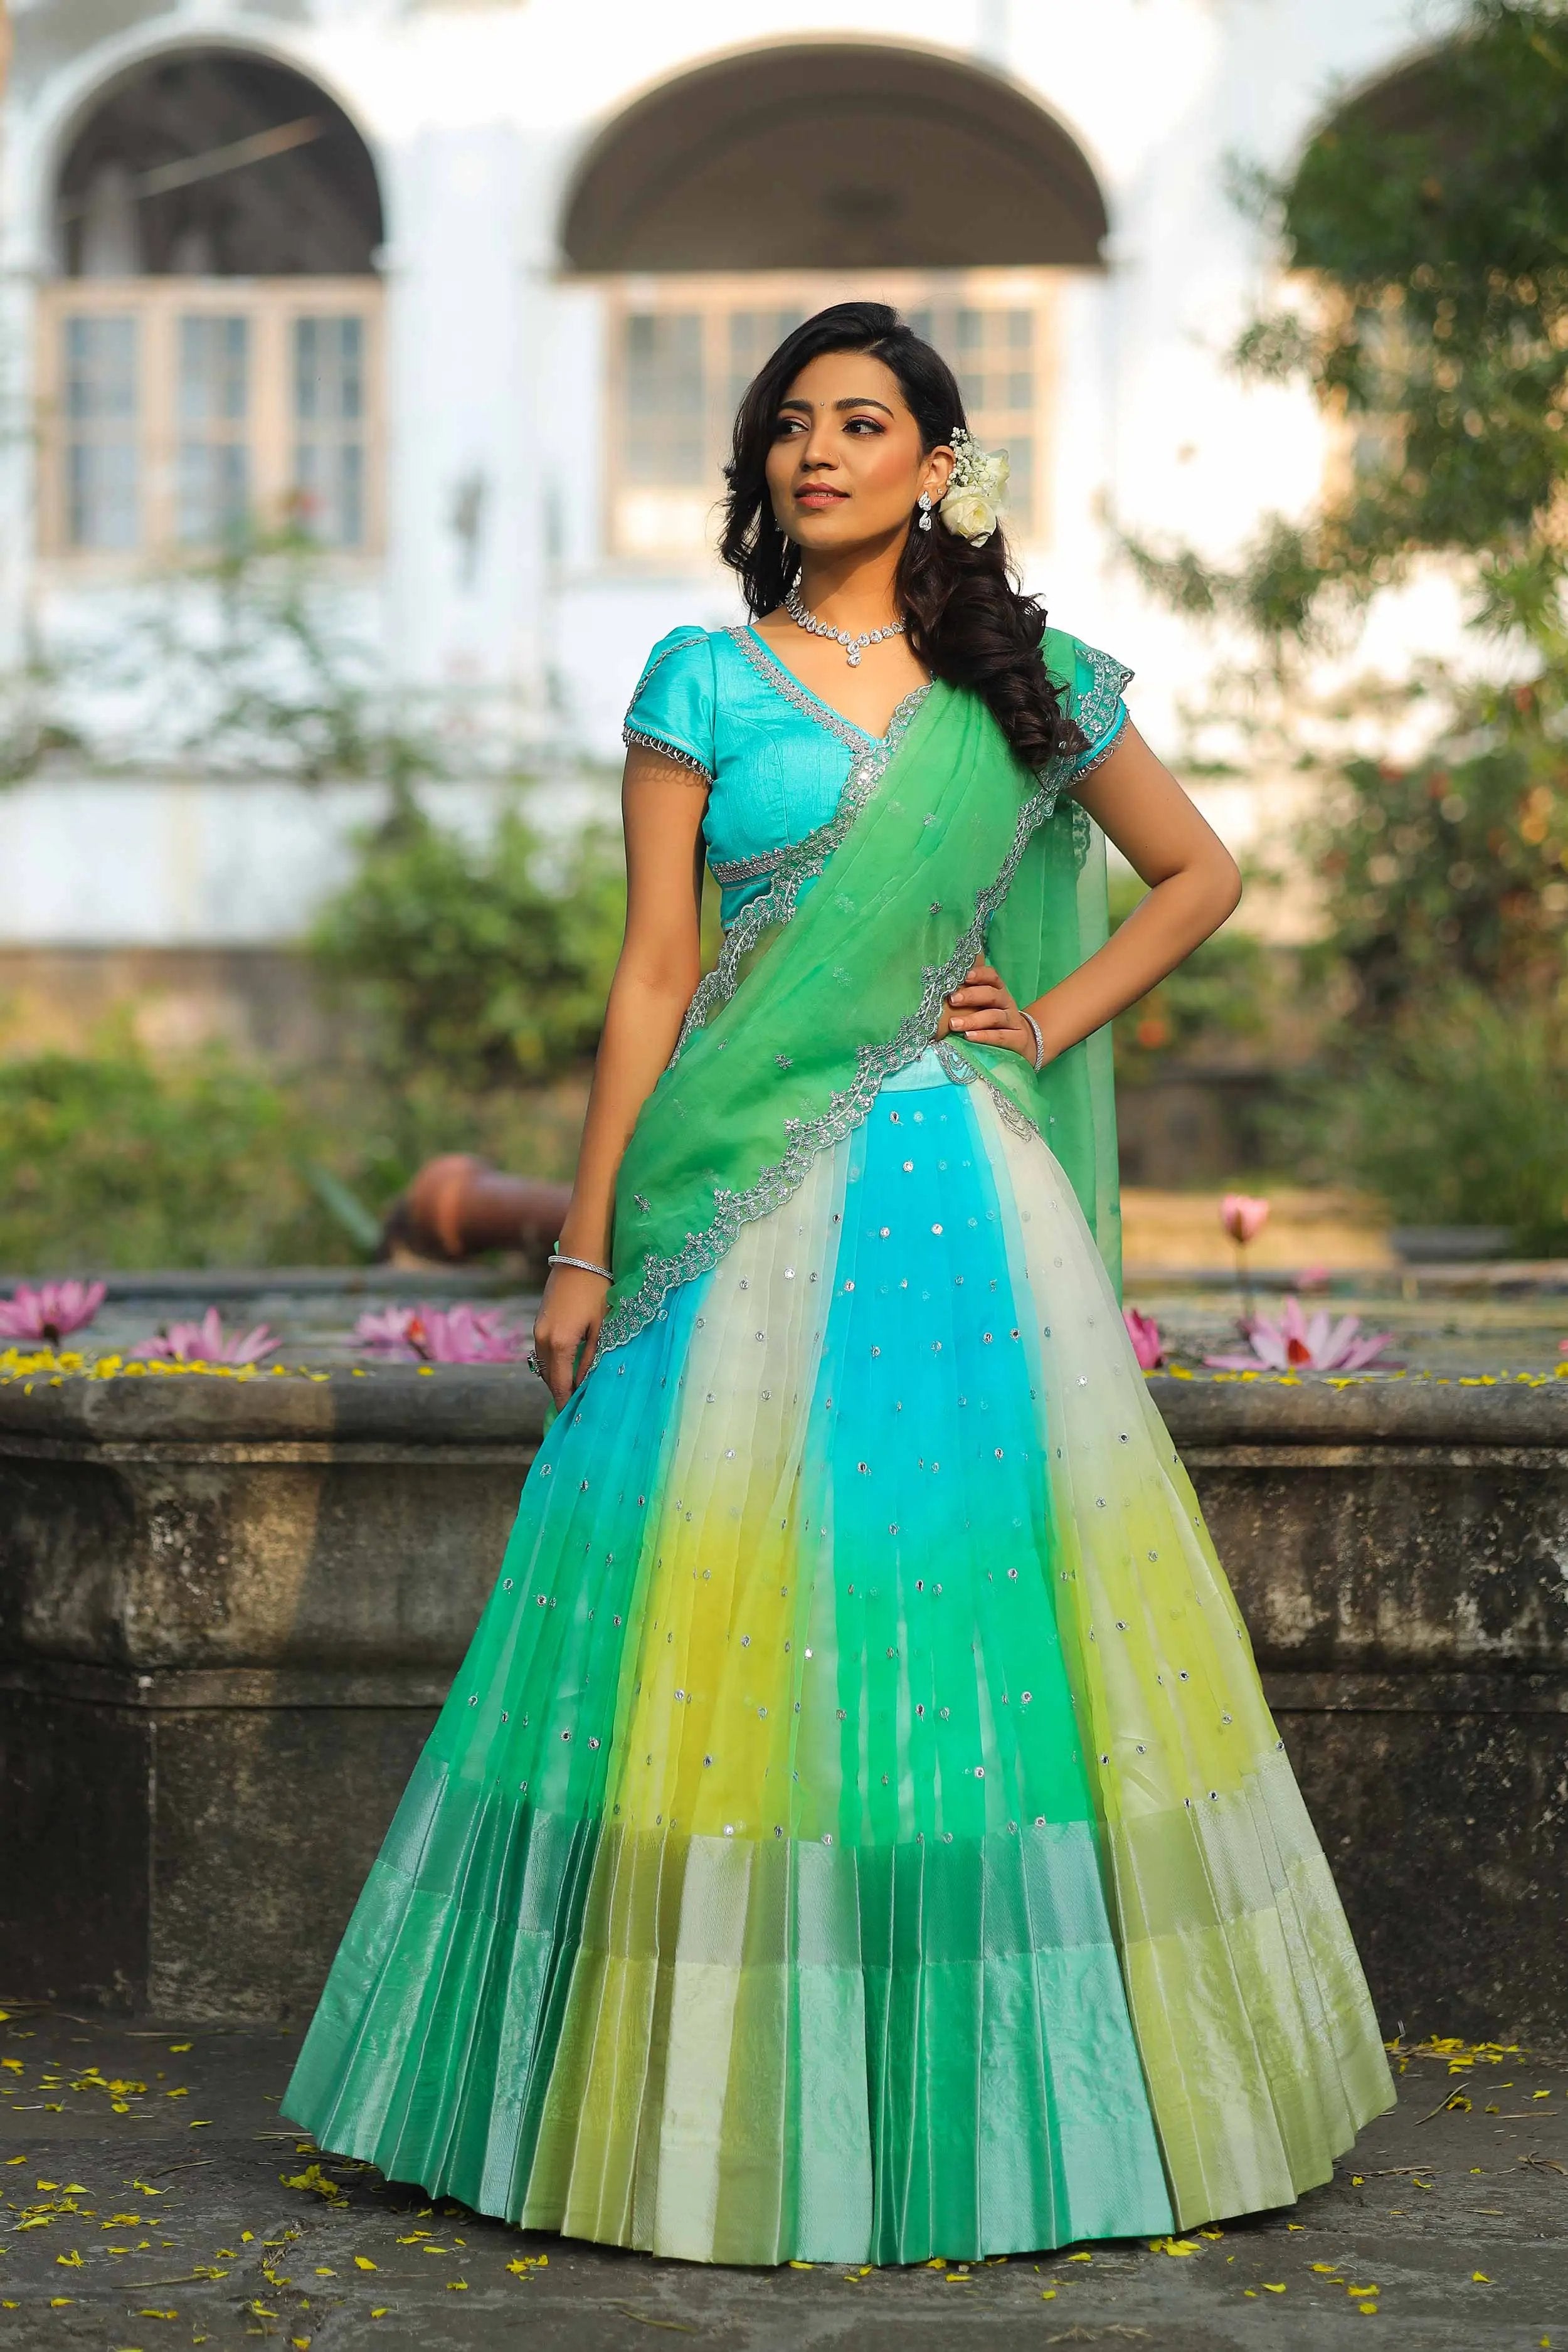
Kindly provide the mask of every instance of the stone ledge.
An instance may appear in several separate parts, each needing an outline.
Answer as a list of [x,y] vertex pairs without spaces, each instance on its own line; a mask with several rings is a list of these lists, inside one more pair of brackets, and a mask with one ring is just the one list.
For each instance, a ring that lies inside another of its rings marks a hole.
[[[523,1366],[389,1366],[366,1369],[231,1375],[144,1373],[101,1378],[39,1373],[0,1380],[0,1443],[51,1438],[108,1448],[116,1444],[380,1444],[417,1449],[538,1444],[548,1402],[542,1382]],[[1292,1379],[1153,1374],[1148,1389],[1180,1446],[1468,1445],[1568,1449],[1568,1379],[1415,1376],[1340,1380],[1317,1374]]]
[[124,1444],[166,1445],[214,1440],[228,1444],[287,1442],[382,1444],[422,1452],[434,1446],[469,1449],[500,1444],[534,1445],[542,1433],[548,1394],[540,1380],[522,1365],[418,1367],[399,1365],[326,1373],[123,1373],[109,1378],[43,1372],[0,1381],[0,1440],[48,1438],[103,1447]]
[[[521,1479],[543,1426],[543,1388],[521,1367],[383,1367],[361,1374],[10,1379],[0,1385],[0,1879],[22,1898],[0,1922],[0,1977],[18,1989],[163,2005],[205,2017],[280,2016],[309,2003],[499,1570]],[[1560,1933],[1568,1850],[1561,1808],[1568,1741],[1568,1381],[1462,1381],[1417,1376],[1352,1381],[1155,1378],[1149,1385],[1189,1470],[1250,1628],[1266,1689],[1342,1889],[1384,2017],[1428,2017],[1455,2032],[1502,2016],[1536,2033],[1568,2031],[1568,1950]]]

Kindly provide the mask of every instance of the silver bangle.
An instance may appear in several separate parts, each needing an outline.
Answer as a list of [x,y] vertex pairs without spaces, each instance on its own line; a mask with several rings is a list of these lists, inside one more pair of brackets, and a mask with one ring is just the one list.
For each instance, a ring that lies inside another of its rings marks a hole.
[[611,1269],[583,1258],[561,1252],[557,1249],[552,1253],[547,1262],[550,1266],[565,1265],[589,1272],[608,1281],[613,1281],[614,1276]]
[[1021,1017],[1025,1020],[1033,1034],[1036,1042],[1036,1055],[1034,1066],[1037,1075],[1042,1070],[1046,1060],[1046,1053],[1042,1033],[1039,1025],[1032,1014],[1024,1008],[1020,1008]]

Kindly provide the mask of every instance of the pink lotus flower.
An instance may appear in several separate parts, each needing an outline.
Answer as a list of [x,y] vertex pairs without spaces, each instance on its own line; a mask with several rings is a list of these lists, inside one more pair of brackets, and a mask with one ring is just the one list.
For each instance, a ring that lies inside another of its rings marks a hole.
[[106,1296],[106,1286],[100,1281],[86,1284],[73,1279],[45,1282],[35,1289],[23,1283],[9,1299],[0,1301],[0,1339],[46,1340],[53,1344],[91,1322]]
[[423,1304],[413,1307],[395,1306],[362,1316],[355,1328],[354,1339],[363,1349],[383,1353],[396,1360],[443,1363],[512,1362],[526,1353],[526,1335],[500,1322],[500,1308],[476,1308],[461,1301],[447,1310]]
[[1138,1364],[1145,1371],[1158,1370],[1164,1360],[1164,1353],[1157,1322],[1131,1307],[1123,1309],[1123,1318]]
[[1356,1370],[1370,1365],[1392,1342],[1392,1333],[1360,1335],[1360,1318],[1352,1315],[1334,1321],[1325,1310],[1305,1318],[1298,1297],[1287,1296],[1278,1323],[1262,1315],[1254,1318],[1245,1332],[1251,1352],[1208,1356],[1204,1361],[1213,1368],[1239,1370]]
[[1220,1211],[1221,1221],[1226,1231],[1239,1247],[1249,1244],[1263,1228],[1269,1215],[1269,1203],[1267,1200],[1237,1193],[1228,1193],[1223,1197]]
[[225,1333],[217,1308],[209,1307],[200,1322],[173,1323],[130,1351],[133,1356],[191,1363],[210,1363],[241,1365],[257,1362],[278,1349],[281,1342],[272,1338],[265,1323],[245,1332]]

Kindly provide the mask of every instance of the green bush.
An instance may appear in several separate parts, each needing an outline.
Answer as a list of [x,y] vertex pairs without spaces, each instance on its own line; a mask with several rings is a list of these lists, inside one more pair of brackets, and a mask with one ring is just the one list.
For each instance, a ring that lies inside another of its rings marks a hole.
[[[1117,1077],[1132,1086],[1183,1065],[1233,1058],[1238,1047],[1260,1045],[1271,1033],[1278,989],[1274,960],[1259,939],[1237,928],[1226,926],[1211,937],[1152,991],[1116,1017],[1113,1027]],[[1145,893],[1136,878],[1121,875],[1111,883],[1110,911],[1113,923],[1123,921]]]
[[506,810],[487,839],[477,844],[435,823],[404,795],[385,826],[365,838],[354,879],[323,908],[311,932],[311,952],[335,993],[363,1022],[373,1071],[400,1091],[414,1074],[425,1074],[457,1101],[548,1081],[593,1054],[620,939],[625,898],[619,861],[605,833],[588,830],[564,853],[555,874],[519,805]]
[[1318,1147],[1332,1172],[1347,1173],[1384,1200],[1397,1223],[1509,1226],[1521,1254],[1568,1255],[1568,1021],[1556,1008],[1503,1003],[1479,991],[1456,988],[1373,1048],[1321,1091],[1315,1107]]
[[48,1054],[0,1063],[0,1267],[16,1272],[342,1260],[353,1247],[312,1193],[306,1171],[323,1139],[312,1121],[285,1089],[216,1049],[163,1071],[121,1037],[93,1055]]

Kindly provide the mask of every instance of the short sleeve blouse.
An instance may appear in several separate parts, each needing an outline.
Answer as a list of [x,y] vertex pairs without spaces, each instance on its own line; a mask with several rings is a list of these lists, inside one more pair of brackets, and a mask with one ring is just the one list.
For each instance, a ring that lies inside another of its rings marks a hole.
[[[749,626],[710,631],[690,625],[672,630],[654,646],[632,698],[623,732],[626,743],[660,752],[710,787],[702,825],[708,865],[721,890],[721,918],[727,926],[743,903],[766,888],[781,853],[833,818],[853,761],[877,740],[809,691]],[[1089,773],[1111,751],[1128,719],[1121,690],[1131,673],[1113,658],[1074,641],[1078,665],[1073,702],[1089,742],[1074,767],[1072,782]]]

